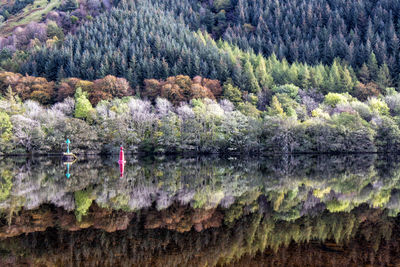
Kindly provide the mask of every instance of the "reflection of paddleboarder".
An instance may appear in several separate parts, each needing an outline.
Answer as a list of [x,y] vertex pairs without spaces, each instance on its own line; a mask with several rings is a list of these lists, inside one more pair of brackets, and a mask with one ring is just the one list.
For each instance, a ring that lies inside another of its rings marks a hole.
[[67,170],[66,177],[69,179],[71,175],[70,174],[70,163],[67,163]]
[[121,144],[120,148],[119,161],[118,161],[120,169],[120,177],[123,177],[124,169],[124,165],[126,162],[124,158],[124,154],[123,147]]
[[67,170],[66,177],[69,179],[71,175],[70,172],[70,165],[72,165],[77,159],[76,155],[70,152],[70,148],[69,147],[70,143],[71,143],[69,139],[66,140],[67,148],[67,152],[63,153],[63,157],[64,165],[67,165]]

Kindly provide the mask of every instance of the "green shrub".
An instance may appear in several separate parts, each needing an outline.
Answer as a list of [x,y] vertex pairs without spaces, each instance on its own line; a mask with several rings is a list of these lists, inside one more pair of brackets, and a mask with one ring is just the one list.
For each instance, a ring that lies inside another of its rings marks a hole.
[[348,103],[351,99],[352,97],[347,93],[334,93],[330,92],[325,96],[324,103],[325,104],[332,107],[336,107],[338,103]]
[[291,97],[292,98],[296,98],[298,95],[299,89],[300,88],[292,84],[286,84],[284,85],[275,87],[271,90],[276,94],[285,94]]

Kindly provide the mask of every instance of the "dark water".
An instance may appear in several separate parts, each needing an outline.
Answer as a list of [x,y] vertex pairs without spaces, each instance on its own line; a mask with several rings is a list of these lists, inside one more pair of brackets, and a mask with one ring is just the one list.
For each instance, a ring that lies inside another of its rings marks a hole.
[[0,162],[0,266],[270,266],[400,266],[400,157],[368,154],[337,156],[290,156],[259,158],[129,158],[122,176],[116,158],[84,158],[69,166],[65,165],[60,158],[3,158]]

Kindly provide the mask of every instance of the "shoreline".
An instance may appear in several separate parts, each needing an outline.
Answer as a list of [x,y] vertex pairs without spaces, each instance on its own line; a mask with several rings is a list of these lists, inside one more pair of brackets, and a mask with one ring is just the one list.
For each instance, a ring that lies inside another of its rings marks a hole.
[[[265,153],[205,153],[200,152],[164,153],[152,153],[134,152],[124,151],[125,155],[145,157],[160,156],[167,156],[165,157],[174,156],[208,156],[231,157],[236,157],[240,156],[249,157],[264,157],[281,155],[282,156],[308,155],[312,156],[325,155],[361,155],[372,154],[381,155],[385,154],[392,155],[399,155],[400,151],[398,152],[390,152],[392,151],[384,152],[303,152],[281,153],[277,152]],[[64,157],[64,152],[59,153],[20,153],[0,154],[0,157]],[[71,152],[77,156],[90,157],[101,157],[118,156],[118,153],[77,153]]]

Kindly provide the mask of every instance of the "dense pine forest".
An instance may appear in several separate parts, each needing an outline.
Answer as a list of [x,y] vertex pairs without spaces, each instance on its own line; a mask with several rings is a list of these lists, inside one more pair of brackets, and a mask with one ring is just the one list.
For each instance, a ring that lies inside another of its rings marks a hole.
[[[97,17],[91,22],[84,25],[72,36],[68,36],[63,46],[56,49],[43,49],[32,57],[22,71],[54,79],[74,76],[86,79],[99,78],[109,74],[126,77],[134,87],[141,83],[144,78],[165,78],[172,75],[185,74],[190,76],[199,75],[224,81],[230,77],[245,91],[256,91],[271,84],[260,83],[252,86],[249,81],[258,64],[254,59],[250,60],[242,56],[238,63],[237,56],[228,51],[237,47],[246,52],[268,56],[274,55],[280,60],[286,60],[290,63],[323,64],[332,65],[336,60],[348,70],[348,74],[366,84],[373,90],[375,83],[383,87],[397,86],[399,41],[397,37],[400,8],[398,1],[377,1],[374,5],[368,1],[362,4],[351,1],[327,1],[323,4],[318,1],[236,1],[214,1],[212,6],[193,1],[133,1],[130,5],[125,2],[119,4],[118,8]],[[226,41],[230,48],[207,39],[207,31],[217,40]],[[311,75],[297,67],[292,71],[301,76]],[[292,83],[296,81],[275,78],[277,83]],[[330,87],[326,90],[347,91],[353,88],[334,88]],[[311,87],[306,81],[301,86]]]
[[[190,0],[98,1],[81,1],[65,0],[38,21],[34,21],[9,31],[12,19],[9,10],[16,8],[26,9],[30,2],[19,2],[2,9],[0,29],[6,29],[0,39],[0,89],[2,105],[0,112],[2,117],[0,151],[33,151],[60,150],[58,143],[68,136],[79,136],[77,129],[81,127],[94,132],[86,143],[77,145],[82,151],[90,147],[96,151],[107,152],[112,144],[125,143],[135,150],[158,152],[252,152],[361,152],[396,151],[400,143],[400,94],[399,55],[400,3],[394,0],[266,1],[221,0],[207,1]],[[56,131],[70,122],[77,123],[70,132]],[[28,133],[37,127],[36,135]],[[27,135],[31,140],[22,141]]]

